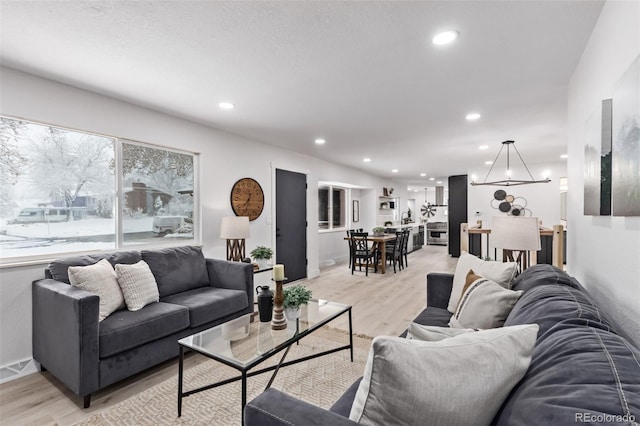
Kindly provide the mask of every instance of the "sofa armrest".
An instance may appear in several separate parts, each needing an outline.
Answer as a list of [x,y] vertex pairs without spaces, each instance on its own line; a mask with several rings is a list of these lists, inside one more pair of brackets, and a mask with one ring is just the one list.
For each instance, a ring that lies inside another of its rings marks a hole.
[[32,334],[33,358],[78,395],[85,396],[99,389],[99,296],[53,279],[43,279],[32,282]]
[[244,411],[245,426],[320,426],[324,425],[341,426],[352,426],[357,425],[357,423],[330,411],[310,404],[290,396],[274,388],[270,388],[247,404]]
[[254,303],[254,286],[253,281],[254,277],[252,264],[241,262],[234,262],[218,259],[213,259],[207,258],[206,263],[210,285],[215,287],[229,289],[247,291],[249,306],[252,307]]
[[445,309],[447,309],[453,285],[453,274],[443,273],[427,273],[427,307],[435,307]]

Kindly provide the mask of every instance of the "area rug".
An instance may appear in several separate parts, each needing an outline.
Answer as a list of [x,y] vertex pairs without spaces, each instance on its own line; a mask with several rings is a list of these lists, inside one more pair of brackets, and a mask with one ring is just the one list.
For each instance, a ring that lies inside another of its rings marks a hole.
[[[182,417],[177,418],[177,371],[176,377],[169,379],[88,418],[76,425],[202,425],[239,426],[241,422],[241,381],[235,382],[202,392],[183,399]],[[349,350],[342,351],[282,368],[278,373],[272,387],[317,406],[329,408],[356,379],[362,376],[372,339],[365,336],[354,336],[354,363],[350,362]],[[291,360],[347,344],[349,338],[346,332],[325,326],[301,340],[299,345],[293,345],[286,359]],[[184,371],[184,389],[185,391],[239,375],[237,371],[212,360],[207,360]],[[247,401],[250,401],[264,391],[265,386],[271,376],[271,372],[250,377],[247,382]],[[256,368],[276,364],[280,357],[279,353]],[[203,356],[198,353],[190,356]]]

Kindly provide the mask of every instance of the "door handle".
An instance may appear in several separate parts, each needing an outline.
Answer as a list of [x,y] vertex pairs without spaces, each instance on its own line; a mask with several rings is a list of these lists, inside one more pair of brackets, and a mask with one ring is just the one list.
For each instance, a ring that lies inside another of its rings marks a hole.
[[280,230],[277,226],[276,231],[276,237],[280,237]]

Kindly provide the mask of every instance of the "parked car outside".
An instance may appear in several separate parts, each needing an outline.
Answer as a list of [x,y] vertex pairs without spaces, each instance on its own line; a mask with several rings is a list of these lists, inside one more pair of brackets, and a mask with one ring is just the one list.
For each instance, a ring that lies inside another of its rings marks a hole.
[[154,218],[152,232],[158,236],[164,236],[168,234],[179,233],[189,233],[193,231],[193,221],[191,218],[184,216],[156,216]]

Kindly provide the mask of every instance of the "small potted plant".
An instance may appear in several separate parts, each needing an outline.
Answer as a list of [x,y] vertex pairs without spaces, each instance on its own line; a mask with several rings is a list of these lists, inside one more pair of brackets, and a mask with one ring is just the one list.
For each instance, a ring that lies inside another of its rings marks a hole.
[[300,312],[300,306],[308,303],[312,295],[312,291],[301,285],[294,285],[283,288],[284,298],[283,305],[287,319],[291,321],[299,318]]
[[385,231],[385,228],[380,226],[376,227],[374,227],[372,231],[373,231],[374,236],[380,236],[384,235]]
[[272,249],[264,246],[258,246],[250,252],[251,257],[256,261],[261,269],[267,266],[268,262],[272,257],[273,253]]

